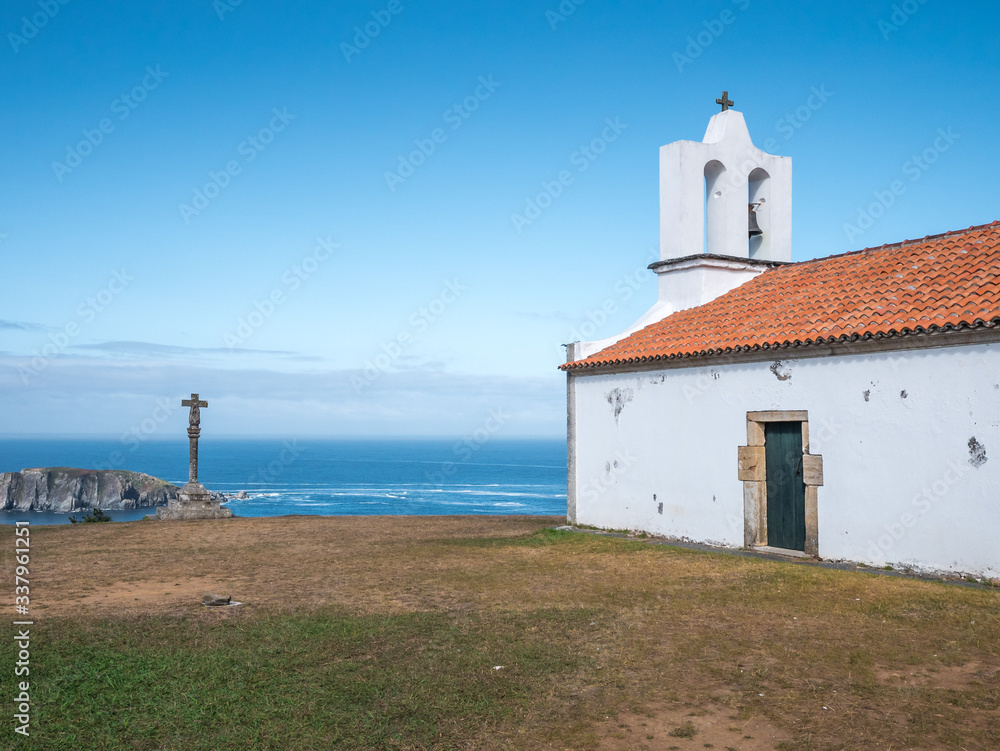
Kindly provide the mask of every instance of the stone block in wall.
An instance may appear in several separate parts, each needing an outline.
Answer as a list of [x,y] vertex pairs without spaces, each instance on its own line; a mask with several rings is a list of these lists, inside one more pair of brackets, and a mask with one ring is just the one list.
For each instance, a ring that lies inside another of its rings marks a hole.
[[803,457],[803,479],[806,486],[823,486],[823,465],[822,456],[806,454]]
[[766,479],[765,472],[765,450],[763,446],[742,446],[738,448],[738,461],[739,475],[738,479],[741,481],[763,481]]

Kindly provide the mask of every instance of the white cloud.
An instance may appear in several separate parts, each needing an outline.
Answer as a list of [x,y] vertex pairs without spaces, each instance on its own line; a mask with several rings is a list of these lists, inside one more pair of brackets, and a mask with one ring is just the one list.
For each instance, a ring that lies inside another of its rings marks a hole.
[[18,331],[31,332],[38,331],[43,332],[51,330],[50,328],[41,324],[26,322],[4,320],[0,319],[0,330],[7,331]]
[[[485,377],[426,370],[383,373],[358,395],[350,382],[358,371],[334,370],[288,373],[265,369],[231,369],[177,362],[171,359],[139,361],[101,358],[55,357],[25,385],[18,370],[29,363],[25,357],[0,356],[0,435],[77,433],[119,435],[152,413],[159,404],[177,402],[194,390],[211,405],[203,416],[203,429],[222,435],[370,435],[457,436],[476,429],[491,409],[501,408],[513,416],[504,427],[504,435],[560,436],[566,423],[562,374],[541,378]],[[158,437],[183,436],[187,421],[180,407],[158,430]]]
[[182,357],[206,355],[230,354],[234,355],[265,354],[295,357],[296,353],[288,351],[274,350],[261,350],[245,348],[210,347],[192,347],[169,345],[135,341],[109,341],[97,343],[76,345],[71,345],[68,349],[85,350],[105,353],[110,355],[142,358],[159,357]]

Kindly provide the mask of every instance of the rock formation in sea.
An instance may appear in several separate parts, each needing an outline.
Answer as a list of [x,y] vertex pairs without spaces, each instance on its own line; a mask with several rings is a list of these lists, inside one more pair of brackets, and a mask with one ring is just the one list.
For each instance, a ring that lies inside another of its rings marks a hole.
[[106,510],[119,510],[164,505],[177,494],[179,487],[149,475],[123,470],[92,470],[57,467],[24,469],[20,472],[0,472],[0,510],[41,511],[64,513],[95,508]]

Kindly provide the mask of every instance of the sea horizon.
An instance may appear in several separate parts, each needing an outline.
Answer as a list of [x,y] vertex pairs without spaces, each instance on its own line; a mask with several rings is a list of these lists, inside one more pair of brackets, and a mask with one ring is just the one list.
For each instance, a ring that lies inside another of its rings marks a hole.
[[[244,490],[250,498],[225,503],[237,516],[332,515],[448,515],[457,514],[548,515],[565,513],[566,471],[565,439],[501,437],[327,437],[262,438],[214,436],[199,442],[199,481],[210,490],[234,495]],[[0,438],[0,472],[18,472],[26,468],[69,467],[84,469],[116,469],[142,472],[177,485],[185,484],[188,472],[188,441],[184,438],[133,439],[63,436],[56,438]],[[0,524],[24,519],[39,524],[67,524],[71,514],[31,511],[1,511]],[[135,520],[154,512],[151,506],[139,509],[107,512],[116,521]],[[70,512],[78,517],[86,510]]]

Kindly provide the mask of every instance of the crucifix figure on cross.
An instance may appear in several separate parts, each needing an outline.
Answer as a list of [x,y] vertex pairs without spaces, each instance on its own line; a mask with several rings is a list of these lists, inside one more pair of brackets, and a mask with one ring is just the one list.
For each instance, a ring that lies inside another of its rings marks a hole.
[[182,406],[190,406],[189,423],[190,427],[199,427],[200,423],[200,407],[206,407],[209,405],[204,401],[199,401],[199,395],[192,393],[190,399],[186,399],[182,400]]
[[721,98],[716,99],[716,103],[722,106],[722,111],[725,111],[736,103],[728,99],[728,91],[724,91]]
[[182,399],[182,406],[190,407],[188,434],[190,443],[189,454],[189,485],[198,486],[198,439],[200,432],[200,408],[209,406],[206,401],[200,401],[197,393],[191,393],[191,399]]

